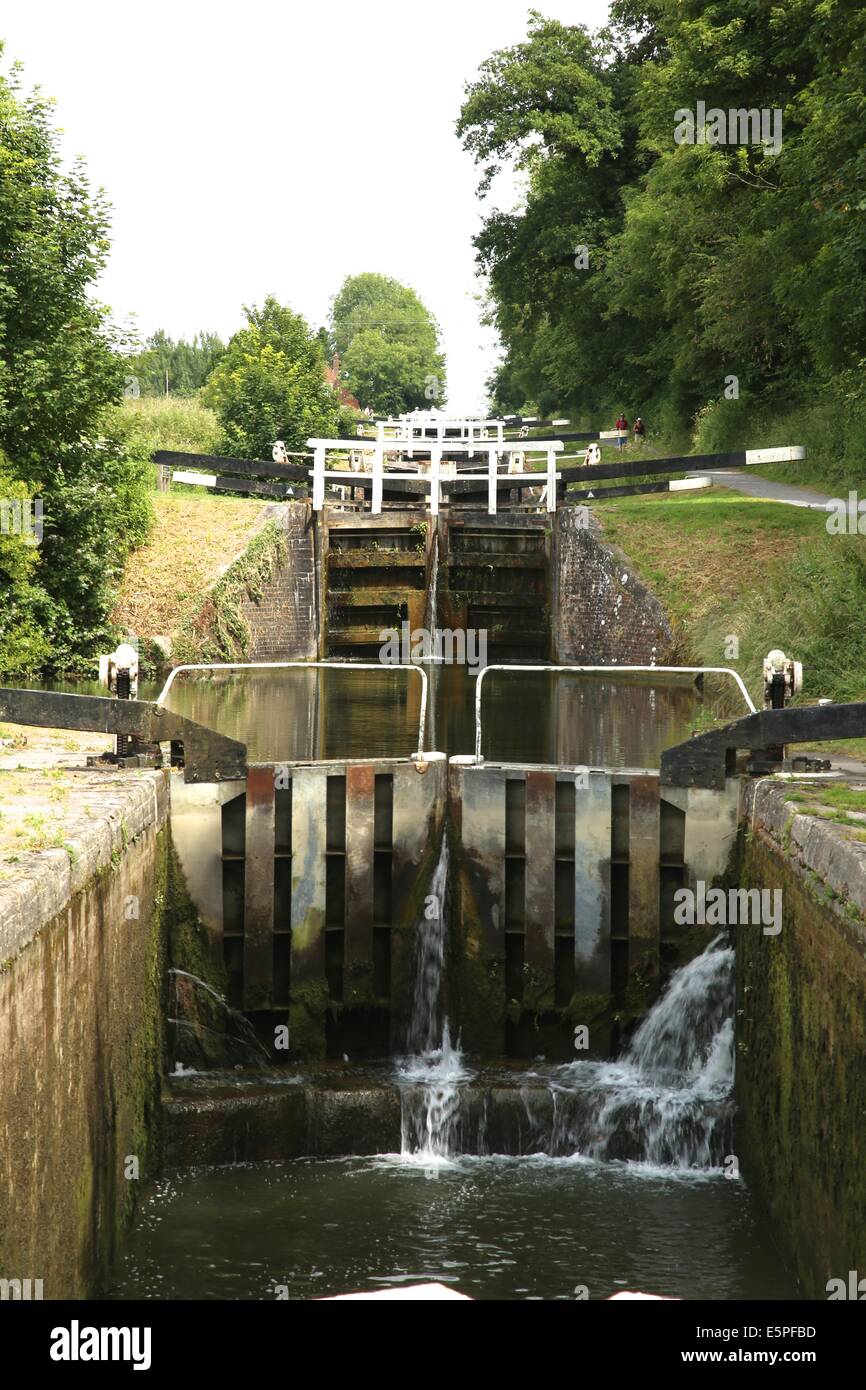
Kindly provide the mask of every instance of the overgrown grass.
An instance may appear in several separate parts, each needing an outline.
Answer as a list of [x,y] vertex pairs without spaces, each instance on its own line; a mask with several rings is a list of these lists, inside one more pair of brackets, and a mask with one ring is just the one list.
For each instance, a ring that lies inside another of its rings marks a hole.
[[241,609],[246,600],[259,600],[263,586],[272,576],[282,558],[285,543],[284,532],[271,520],[259,532],[242,555],[230,566],[206,595],[197,609],[183,624],[177,634],[174,656],[178,663],[231,661],[246,660],[251,634]]
[[172,494],[158,494],[154,500],[157,523],[147,544],[135,552],[127,563],[121,588],[111,619],[124,632],[134,633],[145,642],[157,634],[174,637],[186,619],[196,613],[207,591],[221,573],[246,547],[259,525],[264,503],[260,498],[242,499],[211,494],[191,487],[184,495],[173,488]]
[[125,400],[111,411],[111,423],[136,457],[148,459],[156,449],[211,453],[215,451],[219,434],[219,427],[215,414],[196,398],[168,397],[145,397]]
[[[108,412],[107,423],[124,441],[134,457],[147,463],[150,469],[151,488],[156,491],[157,469],[150,461],[154,450],[167,450],[191,453],[214,453],[217,449],[220,430],[215,414],[198,399],[168,396],[127,399]],[[171,492],[182,495],[202,495],[202,489],[192,485],[173,483]]]
[[866,790],[845,785],[821,783],[803,785],[801,790],[787,798],[791,801],[797,803],[809,802],[819,804],[837,812],[855,812],[866,817]]
[[800,814],[808,815],[843,827],[854,832],[853,837],[862,842],[866,839],[864,828],[866,824],[866,791],[841,785],[815,783],[802,785],[788,796],[787,800],[801,807]]

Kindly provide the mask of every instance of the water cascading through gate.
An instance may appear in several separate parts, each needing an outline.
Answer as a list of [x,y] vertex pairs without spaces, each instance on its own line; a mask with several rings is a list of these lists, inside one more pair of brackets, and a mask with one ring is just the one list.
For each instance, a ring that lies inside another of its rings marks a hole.
[[574,1062],[558,1069],[550,1082],[554,1106],[550,1151],[557,1156],[577,1153],[602,1161],[619,1160],[684,1169],[705,1169],[720,1166],[729,1147],[733,1114],[734,1046],[733,1011],[734,950],[720,937],[672,976],[666,991],[643,1020],[623,1057],[614,1062]]
[[415,983],[408,1041],[411,1054],[399,1062],[397,1074],[401,1097],[401,1151],[403,1156],[428,1165],[447,1160],[454,1150],[455,1128],[461,1111],[462,1089],[472,1074],[464,1065],[459,1043],[452,1045],[444,997],[447,942],[447,902],[449,851],[447,831],[444,836],[418,931]]
[[[622,1057],[614,1061],[577,1061],[543,1072],[524,1074],[522,1091],[529,1121],[537,1126],[537,1116],[530,1115],[532,1092],[548,1090],[551,1114],[531,1151],[557,1158],[580,1156],[600,1162],[618,1161],[692,1172],[719,1168],[730,1149],[734,1108],[734,950],[721,936],[672,976],[667,989],[643,1020]],[[487,1153],[483,1128],[473,1123],[470,1081],[474,1078],[458,1047],[451,1046],[447,1016],[437,1033],[444,962],[444,926],[425,920],[420,936],[412,1041],[420,1050],[401,1062],[398,1073],[401,1093],[403,1157],[426,1164],[446,1162],[462,1152]],[[436,874],[447,875],[447,849]]]

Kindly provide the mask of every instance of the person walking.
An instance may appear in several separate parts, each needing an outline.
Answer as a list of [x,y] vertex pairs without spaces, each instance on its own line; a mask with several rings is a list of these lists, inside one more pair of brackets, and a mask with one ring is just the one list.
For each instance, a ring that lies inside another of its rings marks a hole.
[[623,434],[628,431],[629,426],[627,418],[622,411],[616,421],[615,427],[620,433],[618,440],[618,447],[621,451],[625,442]]
[[635,420],[633,428],[634,441],[637,442],[643,439],[645,435],[645,426],[642,418],[638,416]]

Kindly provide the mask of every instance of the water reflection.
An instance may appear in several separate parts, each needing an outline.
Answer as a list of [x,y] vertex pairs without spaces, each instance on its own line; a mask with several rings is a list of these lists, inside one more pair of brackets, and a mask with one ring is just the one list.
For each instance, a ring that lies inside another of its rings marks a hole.
[[[354,670],[348,666],[341,669],[288,669],[272,671],[185,673],[176,678],[167,701],[170,708],[246,743],[252,762],[408,756],[418,747],[421,682],[398,670]],[[482,752],[486,758],[519,762],[603,765],[618,767],[658,767],[661,749],[687,737],[698,696],[689,683],[647,683],[622,676],[598,677],[547,672],[491,672],[484,678]],[[431,667],[426,746],[452,755],[474,753],[475,675],[462,666]]]

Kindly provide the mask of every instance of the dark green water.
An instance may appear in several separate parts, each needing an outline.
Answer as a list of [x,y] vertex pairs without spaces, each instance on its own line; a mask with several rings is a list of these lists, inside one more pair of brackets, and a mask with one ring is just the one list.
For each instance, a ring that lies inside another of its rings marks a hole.
[[[238,672],[185,672],[177,676],[166,701],[167,707],[247,744],[252,762],[410,756],[419,747],[420,678],[391,669],[353,670],[348,664],[340,669],[291,669]],[[487,760],[620,767],[658,767],[662,749],[686,738],[702,700],[689,678],[603,677],[517,670],[491,673],[483,679],[482,752]],[[424,747],[451,755],[475,752],[475,672],[456,666],[426,667],[430,682]],[[80,694],[106,694],[96,681],[46,682],[44,688]],[[140,698],[156,700],[163,684],[141,683]],[[708,677],[707,695],[712,696],[714,679],[721,690],[723,681]]]
[[[392,670],[356,671],[341,669],[179,674],[166,701],[172,709],[246,743],[253,762],[343,758],[407,756],[418,748],[421,685],[418,676]],[[482,755],[496,760],[655,768],[663,748],[685,738],[697,708],[697,694],[689,682],[650,684],[622,678],[576,676],[552,673],[492,671],[483,681]],[[431,684],[425,746],[451,755],[475,752],[475,676],[462,666],[428,667]]]
[[716,1174],[673,1176],[638,1167],[560,1159],[460,1158],[431,1178],[423,1166],[398,1158],[318,1160],[183,1172],[166,1181],[148,1200],[109,1296],[120,1299],[268,1299],[280,1296],[301,1299],[436,1280],[478,1299],[575,1299],[582,1285],[592,1300],[626,1288],[694,1299],[780,1299],[796,1297],[744,1184]]

